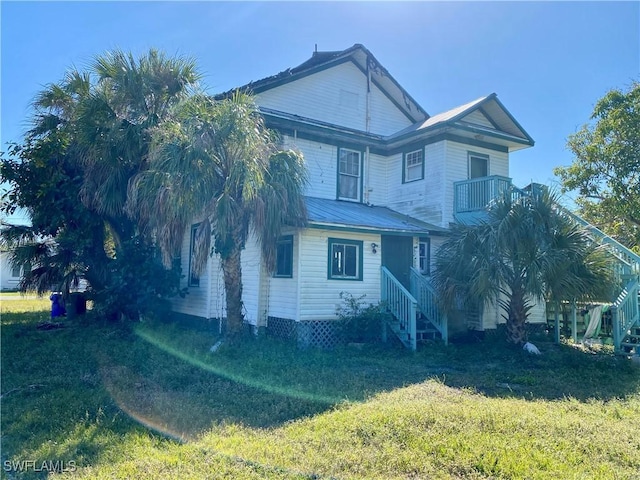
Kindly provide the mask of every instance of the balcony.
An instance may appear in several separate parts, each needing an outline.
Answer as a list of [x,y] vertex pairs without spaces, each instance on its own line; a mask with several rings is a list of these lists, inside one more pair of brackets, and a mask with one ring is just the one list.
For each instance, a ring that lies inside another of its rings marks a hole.
[[507,191],[513,191],[511,178],[497,175],[492,176],[482,177],[462,181],[454,182],[454,217],[458,222],[466,224],[473,224],[478,222],[485,218],[487,206],[495,199]]

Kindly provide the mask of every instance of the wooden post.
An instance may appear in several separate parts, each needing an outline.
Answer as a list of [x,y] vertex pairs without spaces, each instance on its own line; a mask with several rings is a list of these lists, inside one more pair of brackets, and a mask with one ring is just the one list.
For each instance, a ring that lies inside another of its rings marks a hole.
[[614,346],[614,350],[617,354],[621,349],[621,332],[619,328],[619,321],[620,323],[618,307],[614,304],[610,309],[612,321],[612,329]]
[[577,343],[577,312],[575,299],[572,303],[571,309],[572,331],[572,337],[574,344]]

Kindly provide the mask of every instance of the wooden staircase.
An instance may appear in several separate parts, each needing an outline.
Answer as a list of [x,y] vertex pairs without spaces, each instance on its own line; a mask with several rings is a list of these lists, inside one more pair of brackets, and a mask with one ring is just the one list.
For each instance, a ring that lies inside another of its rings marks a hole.
[[[441,338],[446,344],[448,341],[446,317],[441,314],[436,304],[435,291],[428,281],[413,268],[411,272],[411,292],[404,287],[391,273],[384,265],[381,269],[381,299],[387,310],[391,315],[391,319],[386,323],[389,328],[407,348],[415,351],[419,342]],[[386,336],[386,327],[384,331]]]
[[583,219],[560,206],[562,212],[570,217],[577,223],[586,229],[593,240],[605,245],[617,268],[618,276],[625,286],[611,306],[613,337],[615,352],[621,355],[640,355],[640,256]]

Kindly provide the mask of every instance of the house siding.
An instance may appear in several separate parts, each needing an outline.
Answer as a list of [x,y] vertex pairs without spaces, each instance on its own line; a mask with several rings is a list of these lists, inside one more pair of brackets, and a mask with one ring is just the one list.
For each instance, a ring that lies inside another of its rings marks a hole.
[[305,189],[305,195],[320,198],[335,199],[337,190],[337,163],[338,147],[323,143],[297,138],[287,136],[285,139],[285,144],[287,148],[293,148],[300,151],[303,155],[308,175],[310,180]]
[[387,179],[389,195],[387,201],[388,206],[397,211],[436,225],[447,226],[443,221],[444,203],[446,150],[444,141],[427,145],[424,149],[424,179],[402,184],[403,170],[403,153],[397,154],[387,159],[388,172]]
[[260,324],[262,317],[260,310],[260,299],[263,269],[262,268],[262,259],[261,248],[255,235],[252,231],[247,240],[245,248],[241,254],[242,282],[243,293],[242,296],[244,320],[248,323],[256,326]]
[[487,117],[479,111],[477,110],[463,117],[462,121],[479,125],[490,128],[494,128],[493,124],[489,121]]
[[[351,62],[347,62],[257,94],[256,101],[260,106],[367,132],[366,117],[367,97],[367,80],[365,74]],[[372,83],[370,101],[370,122],[369,131],[376,134],[389,135],[411,125],[410,120]]]
[[[362,234],[315,229],[308,229],[301,232],[303,239],[301,243],[300,269],[301,273],[300,290],[300,306],[298,319],[302,321],[311,320],[331,320],[336,319],[336,309],[342,305],[339,293],[346,292],[357,298],[365,294],[364,302],[376,304],[380,301],[380,281],[381,251],[374,254],[369,246],[373,242],[381,245],[380,235],[370,234]],[[351,240],[363,241],[363,264],[362,281],[342,280],[331,280],[327,279],[328,259],[328,241],[329,237]]]
[[269,275],[266,280],[268,286],[266,294],[267,298],[265,308],[268,316],[294,320],[298,318],[299,296],[299,284],[301,281],[299,264],[301,236],[297,233],[293,235],[293,253],[292,278],[277,278]]
[[199,286],[188,286],[189,259],[190,251],[190,229],[187,229],[183,238],[180,257],[181,261],[182,278],[179,284],[181,288],[188,288],[187,294],[184,298],[176,297],[172,299],[172,307],[174,311],[182,314],[207,318],[214,318],[209,311],[209,304],[210,298],[209,291],[212,269],[217,262],[215,258],[209,258],[204,272],[200,277]]

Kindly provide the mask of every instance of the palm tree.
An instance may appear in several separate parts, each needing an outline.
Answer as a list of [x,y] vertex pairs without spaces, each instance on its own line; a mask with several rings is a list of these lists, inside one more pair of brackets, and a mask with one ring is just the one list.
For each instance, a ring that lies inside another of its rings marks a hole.
[[171,108],[192,93],[197,86],[200,77],[193,60],[176,57],[170,58],[153,49],[136,59],[132,54],[116,50],[96,58],[91,65],[91,72],[96,79],[95,84],[75,110],[75,130],[78,142],[83,146],[82,161],[84,173],[81,195],[84,204],[103,217],[118,249],[122,247],[122,243],[136,233],[136,218],[126,214],[127,195],[129,181],[137,174],[147,168],[148,156],[152,129],[166,119]]
[[489,207],[487,220],[477,225],[457,225],[452,228],[450,236],[436,253],[436,270],[433,278],[443,308],[451,313],[463,305],[479,305],[481,309],[488,302],[498,305],[506,319],[507,341],[522,345],[526,340],[526,322],[534,301],[610,300],[612,294],[613,272],[603,247],[594,244],[583,229],[561,212],[555,195],[544,189],[530,195],[516,196],[508,192]]
[[[8,195],[11,205],[2,208],[8,212],[17,205],[28,209],[33,227],[28,235],[16,230],[2,233],[17,246],[16,261],[22,261],[32,254],[34,268],[25,279],[25,287],[45,288],[46,284],[64,282],[70,272],[81,272],[95,290],[113,291],[119,281],[113,270],[114,257],[126,258],[127,254],[124,250],[135,245],[139,234],[138,219],[126,209],[129,181],[137,174],[146,169],[152,130],[165,119],[172,108],[196,89],[199,76],[191,59],[169,58],[154,49],[139,57],[117,50],[96,58],[87,71],[72,70],[59,82],[47,86],[35,99],[32,126],[21,145],[14,145],[9,153],[12,158],[2,159],[0,171],[4,179],[12,183],[12,189]],[[153,245],[153,237],[142,239],[146,245]]]
[[153,232],[161,248],[166,266],[178,253],[187,225],[195,218],[203,218],[196,235],[201,240],[194,266],[197,273],[205,267],[213,236],[215,252],[221,257],[226,297],[227,331],[232,336],[243,328],[241,254],[252,228],[261,246],[265,266],[271,270],[274,266],[276,242],[284,225],[303,226],[306,220],[306,210],[302,195],[307,179],[302,157],[294,151],[279,151],[273,133],[267,129],[252,98],[246,94],[236,93],[232,97],[218,101],[204,95],[194,95],[174,110],[174,119],[163,123],[155,129],[148,170],[135,177],[130,186],[130,209],[136,212],[146,232]]

